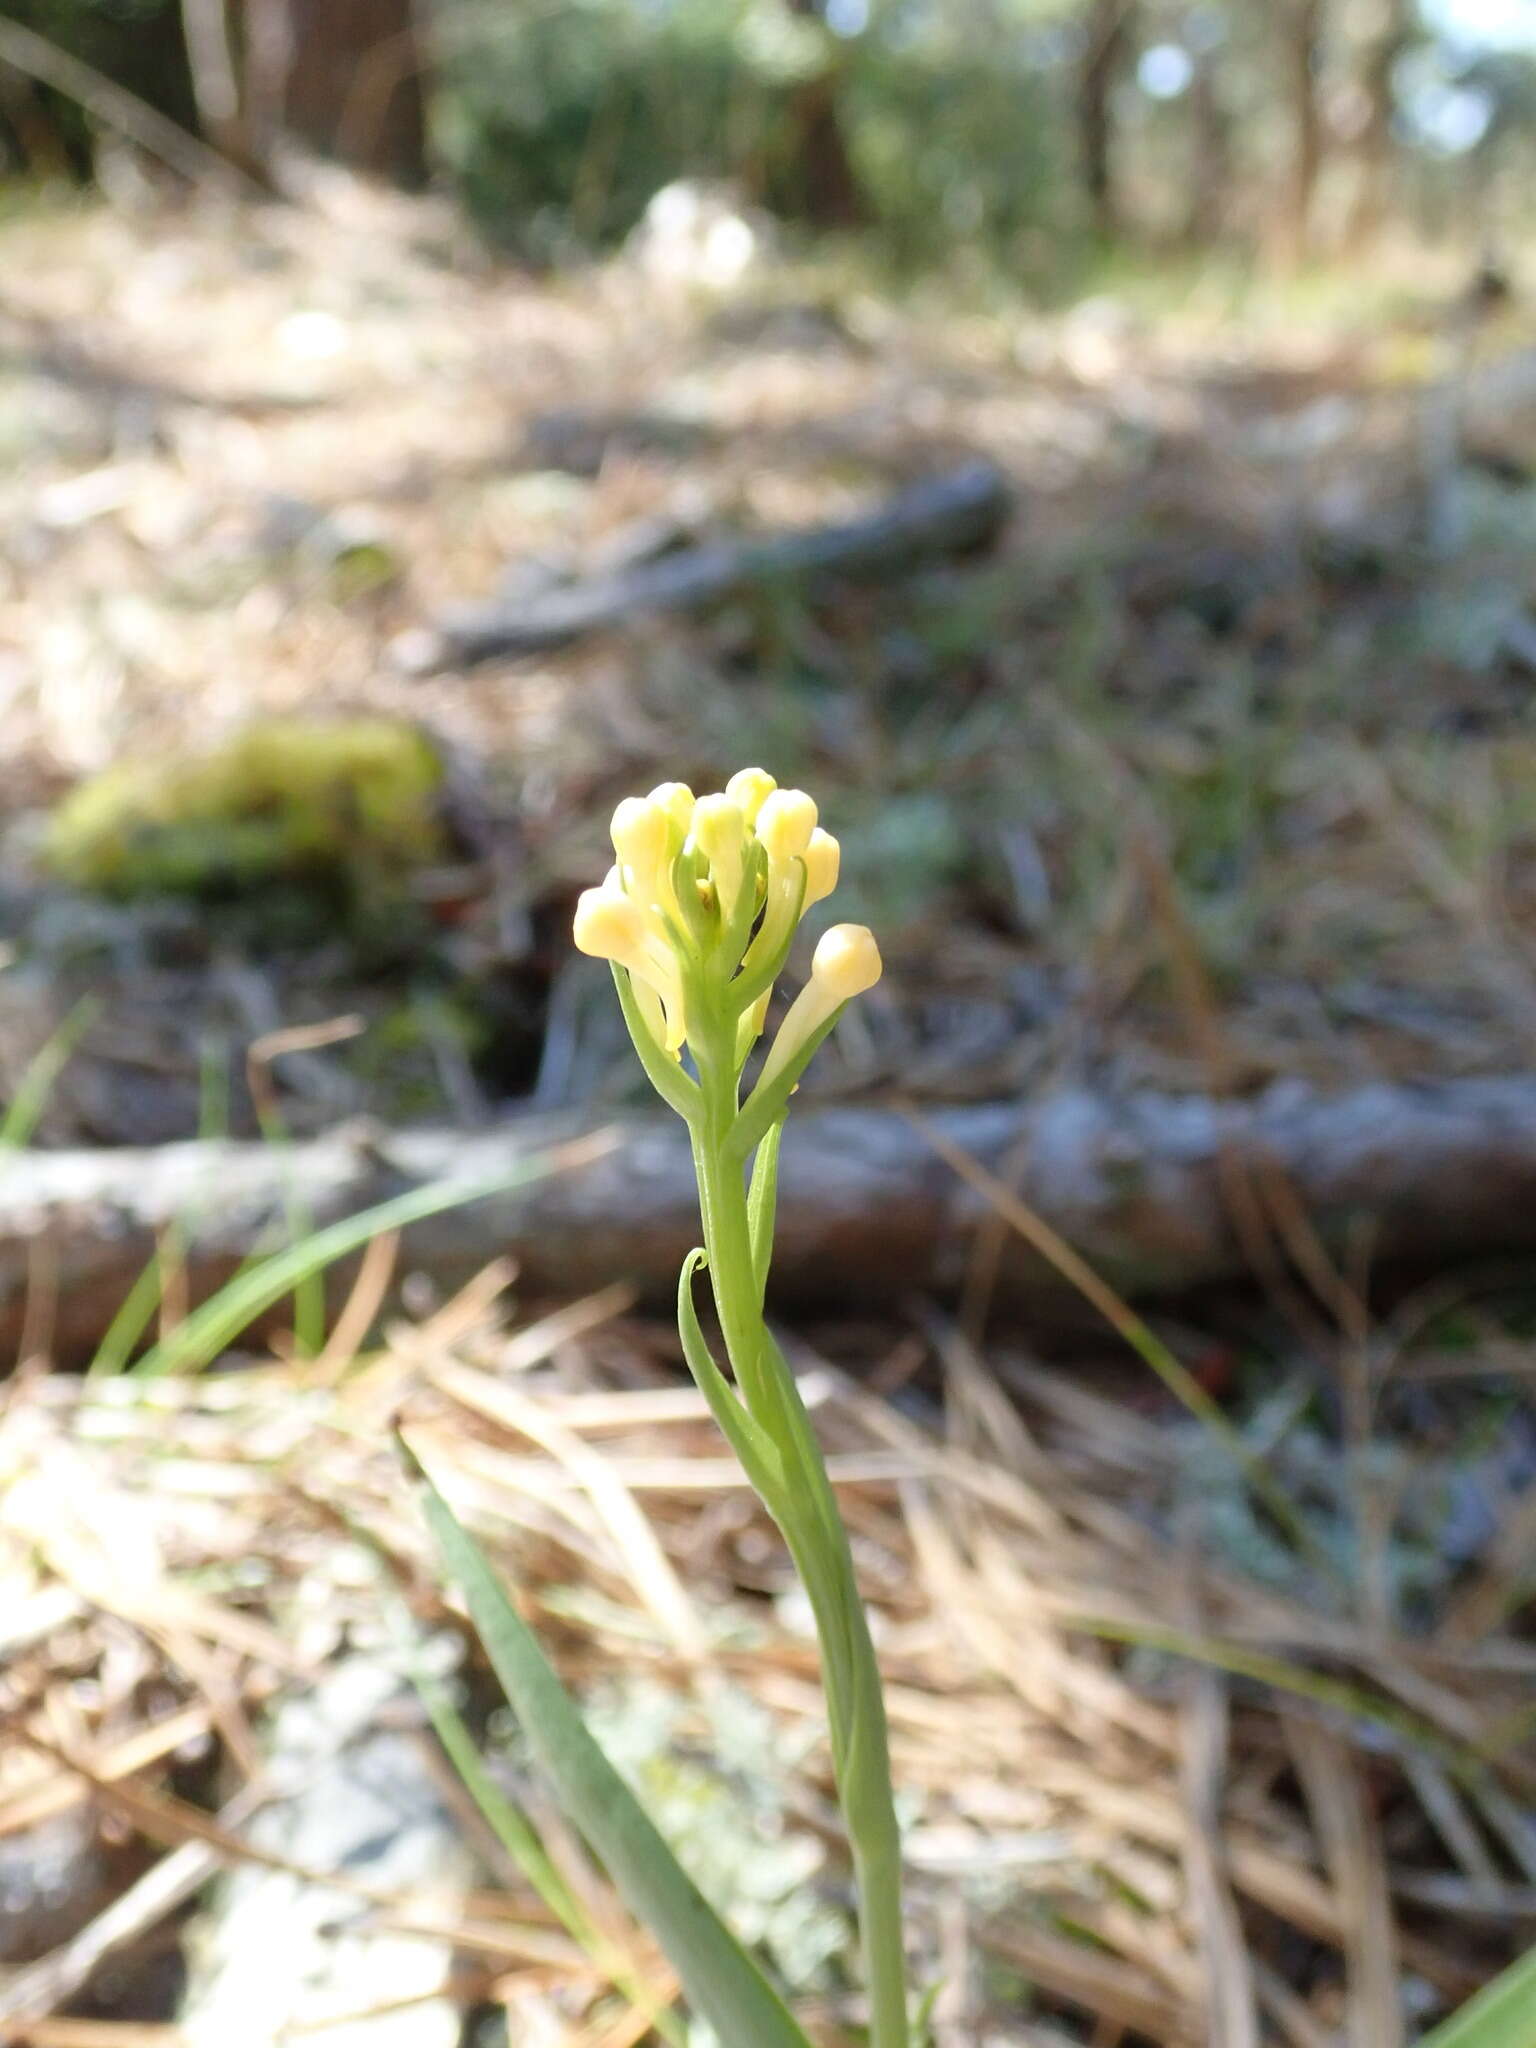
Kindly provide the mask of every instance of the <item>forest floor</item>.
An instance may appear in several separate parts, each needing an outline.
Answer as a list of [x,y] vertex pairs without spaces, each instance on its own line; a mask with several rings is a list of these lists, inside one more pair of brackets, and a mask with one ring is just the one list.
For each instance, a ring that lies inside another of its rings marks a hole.
[[[1536,1012],[1536,309],[1472,306],[1449,264],[1353,290],[1198,277],[1046,312],[879,289],[848,265],[769,263],[725,299],[664,284],[631,259],[552,279],[499,266],[441,209],[321,176],[304,206],[16,201],[0,230],[0,1103],[69,1035],[31,1136],[42,1147],[152,1143],[257,1124],[258,1097],[299,1134],[348,1116],[480,1123],[512,1097],[550,1108],[624,1100],[630,1082],[604,982],[564,939],[573,893],[601,872],[611,803],[672,775],[704,788],[752,759],[814,790],[845,847],[844,913],[877,925],[891,972],[816,1084],[827,1095],[985,1102],[1068,1082],[1248,1098],[1269,1086],[1525,1074]],[[1528,1943],[1536,1924],[1536,1757],[1530,1742],[1530,1293],[1507,1275],[1424,1284],[1374,1319],[1353,1272],[1300,1315],[1272,1294],[1158,1323],[1294,1506],[1300,1538],[1257,1504],[1222,1438],[1182,1412],[1116,1339],[1074,1339],[1066,1375],[972,1297],[957,1320],[924,1303],[803,1333],[887,1656],[912,1862],[915,1966],[938,1984],[937,2045],[1405,2040]],[[215,2009],[219,1869],[259,1855],[306,1898],[336,1844],[309,1848],[261,1754],[281,1713],[354,1659],[398,1671],[389,1589],[426,1645],[457,1640],[381,1430],[403,1411],[425,1456],[509,1562],[661,1807],[834,2040],[848,2039],[847,1898],[802,1618],[762,1523],[714,1452],[664,1333],[613,1296],[539,1315],[497,1274],[453,1302],[412,1295],[377,1327],[392,1275],[386,1243],[329,1343],[197,1383],[72,1378],[30,1360],[0,1405],[1,1705],[22,1740],[0,1762],[0,1963],[39,1966],[0,1981],[0,2037],[62,2048],[168,2043],[187,1970]],[[359,715],[419,725],[446,761],[443,840],[396,900],[338,852],[330,875],[203,902],[79,887],[49,870],[52,808],[110,762],[200,759],[256,720]],[[856,584],[751,587],[695,616],[647,618],[521,659],[433,667],[426,633],[451,606],[674,546],[843,520],[979,455],[1007,473],[1016,508],[995,546]],[[464,1859],[350,1873],[364,1980],[408,1921],[428,1972],[397,1993],[420,2036],[358,2021],[358,2043],[516,2040],[634,2041],[590,1957],[549,1925],[437,1776]],[[290,1053],[251,1094],[250,1044],[346,1015],[367,1028]],[[603,1925],[613,1910],[505,1749],[499,1761]],[[391,1693],[366,1740],[412,1720]]]
[[[1209,995],[1227,1088],[1521,1067],[1536,1001],[1536,752],[1526,715],[1536,655],[1529,562],[1536,537],[1534,315],[1517,304],[1469,334],[1450,276],[1355,307],[1345,292],[1235,317],[1219,278],[1144,313],[1132,296],[1049,317],[886,299],[835,271],[769,270],[724,306],[656,288],[621,263],[577,279],[535,280],[494,267],[435,208],[335,184],[310,209],[232,214],[23,209],[4,226],[0,674],[6,718],[4,904],[19,954],[0,1040],[0,1080],[12,1084],[86,982],[109,997],[43,1127],[46,1142],[156,1140],[195,1128],[202,1047],[358,1007],[384,1028],[283,1074],[296,1124],[334,1117],[339,1102],[425,1116],[528,1089],[544,1063],[542,1100],[581,1098],[619,1048],[583,1029],[599,979],[570,964],[562,936],[572,893],[600,869],[611,800],[672,773],[703,786],[748,757],[816,788],[845,845],[847,913],[877,922],[896,971],[831,1085],[985,1097],[1066,1072],[1124,1083],[1209,1086],[1212,1044],[1190,1001]],[[281,902],[206,921],[62,897],[36,865],[42,811],[73,781],[113,760],[204,750],[257,715],[362,711],[421,722],[450,759],[455,836],[447,873],[419,879],[432,914],[420,943],[358,974],[345,946],[282,946]],[[711,537],[840,518],[978,452],[1007,470],[1019,508],[1000,544],[980,557],[818,595],[772,587],[686,620],[645,621],[544,656],[420,676],[411,647],[439,608],[492,596],[513,566],[589,568],[673,533]],[[1444,443],[1458,405],[1474,461],[1449,468]]]

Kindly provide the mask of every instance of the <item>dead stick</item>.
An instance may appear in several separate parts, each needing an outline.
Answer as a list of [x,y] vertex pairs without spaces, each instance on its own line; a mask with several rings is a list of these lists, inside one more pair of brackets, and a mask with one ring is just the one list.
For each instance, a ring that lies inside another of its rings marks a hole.
[[548,650],[593,633],[664,613],[698,610],[755,587],[813,584],[828,577],[892,574],[925,557],[957,553],[986,543],[1002,526],[1013,500],[1006,478],[989,463],[973,462],[948,474],[918,482],[862,517],[754,540],[721,541],[688,548],[606,575],[545,588],[516,605],[500,602],[460,605],[444,611],[425,636],[409,636],[400,656],[410,668],[425,669]]
[[[552,1142],[611,1127],[618,1142],[584,1166],[409,1227],[400,1263],[454,1287],[497,1256],[515,1255],[525,1290],[574,1295],[623,1278],[663,1301],[699,1228],[686,1133],[676,1119],[654,1112],[599,1126],[598,1118],[516,1116],[477,1134],[440,1129],[385,1134],[351,1126],[277,1152],[258,1143],[196,1142],[160,1148],[21,1153],[0,1161],[0,1356],[13,1351],[24,1321],[34,1244],[46,1236],[58,1250],[55,1352],[76,1357],[96,1343],[168,1224],[180,1221],[189,1297],[200,1300],[254,1250],[284,1242],[287,1190],[299,1184],[316,1228],[418,1183],[455,1176],[484,1181]],[[1536,1075],[1374,1085],[1331,1096],[1289,1085],[1250,1101],[1062,1089],[1029,1104],[995,1103],[934,1111],[934,1129],[989,1168],[1021,1158],[1020,1195],[1119,1292],[1144,1298],[1245,1277],[1244,1254],[1223,1195],[1223,1154],[1289,1185],[1325,1244],[1367,1233],[1376,1262],[1447,1263],[1536,1246]],[[785,1140],[776,1282],[780,1304],[870,1305],[916,1292],[953,1292],[983,1206],[898,1110],[870,1107],[818,1110],[808,1105],[791,1118]],[[1010,1241],[999,1274],[1001,1298],[1036,1313],[1060,1308],[1069,1297],[1061,1281],[1026,1244]]]

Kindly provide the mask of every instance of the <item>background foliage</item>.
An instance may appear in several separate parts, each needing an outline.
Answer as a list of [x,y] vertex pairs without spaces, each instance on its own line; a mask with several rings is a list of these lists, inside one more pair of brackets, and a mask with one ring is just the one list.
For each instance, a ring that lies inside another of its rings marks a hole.
[[[1524,216],[1532,188],[1536,60],[1528,41],[1479,31],[1480,9],[1458,0],[836,0],[578,0],[510,9],[475,0],[318,8],[312,0],[18,0],[6,13],[244,161],[260,165],[285,124],[343,155],[446,181],[496,242],[537,260],[607,247],[631,230],[656,190],[682,177],[730,181],[740,197],[797,228],[855,233],[876,257],[910,267],[986,259],[1012,277],[1048,287],[1106,243],[1334,254],[1392,223],[1487,243]],[[89,172],[92,124],[68,98],[7,73],[0,97],[0,155],[31,170]],[[208,52],[210,29],[249,103],[233,123],[187,49]],[[379,99],[412,117],[386,148]]]

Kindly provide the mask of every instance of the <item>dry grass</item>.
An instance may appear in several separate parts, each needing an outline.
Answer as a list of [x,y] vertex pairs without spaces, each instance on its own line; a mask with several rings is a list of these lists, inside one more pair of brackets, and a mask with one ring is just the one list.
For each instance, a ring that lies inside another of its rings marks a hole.
[[[943,1411],[897,1407],[811,1358],[806,1382],[878,1619],[908,1841],[916,1967],[941,1982],[939,2042],[1290,2040],[1401,2040],[1401,1996],[1426,2013],[1476,1989],[1532,1921],[1530,1650],[1498,1624],[1469,1636],[1454,1618],[1412,1635],[1248,1579],[1166,1510],[1180,1439],[1085,1385],[1040,1380],[1003,1354],[987,1363],[938,1322],[924,1339],[944,1377]],[[10,1384],[0,1425],[5,1742],[0,1841],[83,1806],[120,1846],[94,1918],[0,1990],[12,2040],[51,2044],[173,2041],[171,2033],[71,2030],[65,2014],[113,1937],[132,1955],[220,1867],[250,1856],[241,1817],[284,1793],[263,1779],[263,1726],[347,1648],[396,1657],[379,1618],[386,1589],[402,1589],[421,1632],[452,1622],[388,1437],[396,1418],[459,1508],[517,1579],[572,1680],[620,1702],[635,1685],[670,1696],[673,1736],[699,1764],[724,1687],[766,1717],[765,1774],[788,1827],[818,1847],[816,1887],[835,1905],[846,1881],[827,1773],[815,1663],[777,1546],[667,1349],[612,1296],[509,1328],[495,1275],[359,1362],[271,1363],[203,1381],[82,1381],[35,1374]],[[543,2005],[552,2039],[589,2040],[606,1983],[524,1888],[512,1883],[443,1912],[411,1897],[369,1898],[376,1911],[462,1953],[466,2000]],[[834,1972],[802,1992],[829,2040],[856,2014]],[[999,1371],[1025,1386],[1021,1406],[999,1391]]]

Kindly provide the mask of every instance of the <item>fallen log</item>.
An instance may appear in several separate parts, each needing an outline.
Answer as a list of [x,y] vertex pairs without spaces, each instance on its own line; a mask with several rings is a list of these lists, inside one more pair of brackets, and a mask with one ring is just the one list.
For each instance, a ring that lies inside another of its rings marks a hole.
[[532,585],[516,597],[444,608],[430,629],[402,636],[395,653],[402,666],[417,672],[545,651],[640,618],[712,606],[754,587],[788,583],[813,585],[828,578],[891,575],[924,558],[962,552],[986,544],[1001,528],[1013,500],[1008,482],[992,464],[979,461],[913,485],[860,518],[756,539],[712,542],[684,548],[583,579]]
[[[385,1134],[349,1126],[282,1151],[244,1142],[194,1142],[157,1148],[18,1154],[0,1166],[0,1357],[12,1355],[42,1289],[54,1353],[73,1358],[90,1351],[169,1226],[179,1226],[188,1296],[202,1299],[255,1249],[284,1243],[289,1200],[297,1189],[316,1227],[418,1184],[452,1177],[480,1183],[560,1141],[608,1128],[613,1142],[570,1169],[410,1226],[402,1263],[451,1287],[503,1253],[515,1256],[529,1292],[573,1293],[626,1277],[659,1304],[671,1294],[679,1261],[698,1236],[687,1136],[677,1120],[656,1112],[612,1120],[518,1116],[478,1133],[430,1129]],[[1331,1097],[1290,1083],[1243,1103],[1145,1093],[1110,1096],[1067,1087],[1029,1104],[996,1103],[933,1111],[932,1128],[1004,1178],[1112,1283],[1134,1296],[1164,1295],[1244,1275],[1251,1239],[1232,1222],[1232,1188],[1283,1180],[1325,1244],[1368,1248],[1376,1262],[1436,1262],[1536,1246],[1536,1075],[1367,1086]],[[805,1107],[791,1121],[784,1148],[776,1290],[782,1308],[818,1303],[868,1306],[957,1285],[986,1207],[899,1109]],[[1040,1315],[1064,1305],[1064,1283],[1011,1233],[999,1264],[1001,1298]]]

